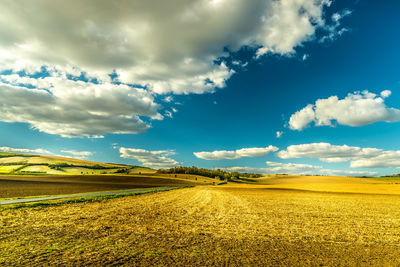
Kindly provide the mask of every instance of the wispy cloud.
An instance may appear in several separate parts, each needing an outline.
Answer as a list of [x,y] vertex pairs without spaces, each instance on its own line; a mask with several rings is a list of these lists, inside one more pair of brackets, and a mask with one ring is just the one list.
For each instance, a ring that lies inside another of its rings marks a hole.
[[66,150],[61,150],[62,153],[66,153],[71,155],[75,157],[75,158],[84,159],[88,158],[89,156],[93,155],[93,152],[85,151]]
[[144,166],[148,167],[161,168],[166,168],[173,167],[179,165],[179,162],[171,158],[167,157],[175,154],[174,150],[168,150],[152,151],[141,149],[129,148],[119,147],[120,157],[130,159],[134,159],[140,162]]
[[270,152],[274,152],[278,150],[278,148],[270,145],[270,146],[262,148],[256,148],[258,147],[250,148],[244,148],[236,150],[230,151],[222,150],[218,151],[206,152],[194,152],[194,155],[198,158],[208,160],[218,160],[233,159],[237,159],[245,157],[259,157],[268,155]]
[[38,154],[53,154],[53,153],[45,149],[40,148],[36,149],[17,148],[8,147],[2,146],[4,147],[0,147],[0,151],[2,152],[15,153],[26,153],[31,154],[29,153]]
[[365,148],[343,145],[332,145],[329,143],[309,143],[311,144],[290,145],[286,150],[282,150],[277,153],[277,156],[283,159],[300,158],[316,158],[324,162],[333,163],[350,161],[350,168],[400,168],[400,151],[385,150],[376,148]]
[[328,175],[335,176],[333,175],[348,176],[372,176],[377,175],[377,172],[369,171],[345,170],[324,169],[322,166],[318,166],[309,164],[287,163],[273,162],[267,161],[266,163],[269,167],[262,168],[244,167],[237,167],[219,168],[228,171],[233,171],[249,173],[268,174],[283,174],[302,175],[300,174],[309,175]]
[[[0,120],[8,122],[27,122],[34,128],[47,133],[60,135],[64,137],[78,137],[82,136],[99,137],[108,133],[139,133],[148,129],[151,125],[141,120],[140,116],[155,118],[161,115],[157,112],[159,105],[154,102],[153,97],[147,90],[109,83],[98,84],[89,82],[69,80],[62,77],[61,73],[55,73],[54,76],[37,79],[22,77],[17,74],[5,75],[0,75],[0,98],[5,100],[0,107]],[[41,89],[28,89],[29,85]]]

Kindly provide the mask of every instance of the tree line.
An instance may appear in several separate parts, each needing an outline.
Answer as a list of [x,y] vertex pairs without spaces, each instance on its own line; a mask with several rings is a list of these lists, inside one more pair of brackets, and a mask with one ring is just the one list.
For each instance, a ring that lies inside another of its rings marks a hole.
[[223,180],[230,180],[240,178],[258,178],[262,176],[263,175],[257,174],[244,173],[234,172],[230,172],[219,169],[212,170],[203,168],[198,168],[194,166],[190,167],[184,167],[180,166],[178,167],[158,170],[158,173],[171,174],[189,174],[202,176]]

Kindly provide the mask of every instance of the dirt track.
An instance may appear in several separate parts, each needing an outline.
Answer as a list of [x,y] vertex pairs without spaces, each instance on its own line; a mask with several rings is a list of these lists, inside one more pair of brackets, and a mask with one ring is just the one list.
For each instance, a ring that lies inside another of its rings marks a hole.
[[287,190],[273,190],[243,186],[199,187],[111,200],[94,203],[83,203],[36,210],[2,211],[0,218],[0,265],[34,264],[101,265],[110,264],[155,265],[268,265],[400,265],[400,211],[398,207],[400,196],[391,195],[316,193]]

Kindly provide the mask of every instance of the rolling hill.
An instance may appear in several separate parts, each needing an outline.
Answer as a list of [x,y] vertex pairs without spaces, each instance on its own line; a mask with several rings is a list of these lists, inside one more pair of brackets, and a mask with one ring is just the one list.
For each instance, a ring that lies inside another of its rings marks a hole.
[[88,175],[111,174],[117,173],[122,174],[151,174],[156,172],[156,170],[144,167],[110,163],[102,163],[63,157],[49,156],[25,154],[7,153],[0,153],[0,174],[15,175]]

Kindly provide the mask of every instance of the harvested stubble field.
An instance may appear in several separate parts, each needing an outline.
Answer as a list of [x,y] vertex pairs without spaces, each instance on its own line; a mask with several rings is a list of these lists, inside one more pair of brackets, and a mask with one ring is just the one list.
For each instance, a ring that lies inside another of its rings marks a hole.
[[172,186],[191,185],[212,183],[213,179],[203,178],[199,178],[197,181],[193,179],[176,179],[164,177],[133,175],[80,175],[74,176],[0,176],[0,198],[7,198],[33,196],[46,195],[75,194],[75,193],[103,191],[128,189],[157,187],[166,186]]
[[361,194],[349,193],[319,192],[272,188],[268,185],[245,185],[206,186],[90,203],[81,203],[41,209],[3,210],[0,214],[0,265],[38,265],[42,264],[63,265],[116,265],[120,264],[137,265],[229,265],[233,266],[254,265],[386,265],[400,265],[400,195],[372,194],[369,190],[369,183],[358,185],[367,191]]

